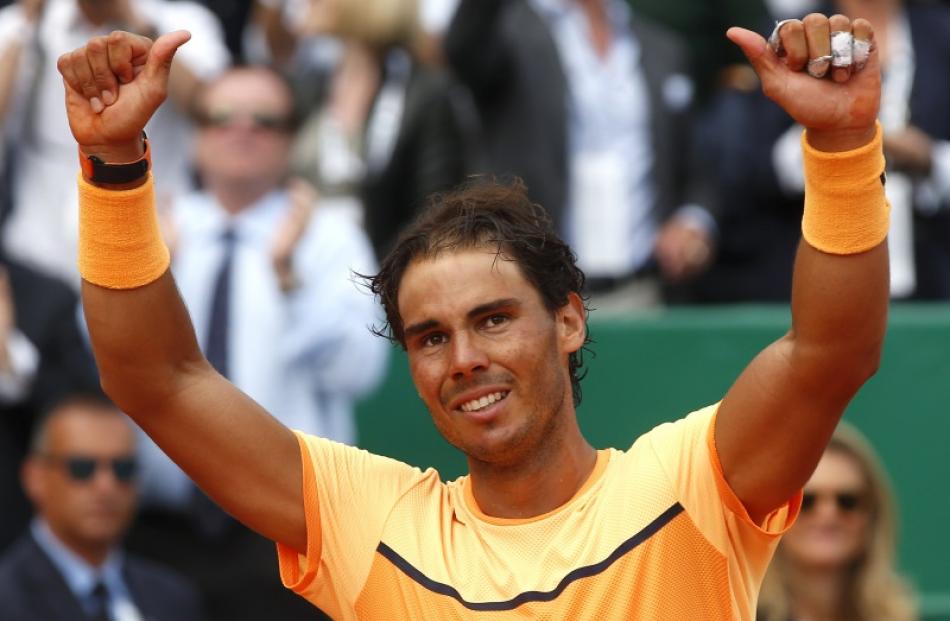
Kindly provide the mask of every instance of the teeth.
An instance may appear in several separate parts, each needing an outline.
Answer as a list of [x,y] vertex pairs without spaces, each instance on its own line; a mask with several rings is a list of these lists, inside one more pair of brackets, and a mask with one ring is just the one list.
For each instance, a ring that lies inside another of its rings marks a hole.
[[504,398],[508,395],[508,392],[496,392],[471,401],[467,402],[460,406],[460,409],[465,412],[470,412],[480,410]]

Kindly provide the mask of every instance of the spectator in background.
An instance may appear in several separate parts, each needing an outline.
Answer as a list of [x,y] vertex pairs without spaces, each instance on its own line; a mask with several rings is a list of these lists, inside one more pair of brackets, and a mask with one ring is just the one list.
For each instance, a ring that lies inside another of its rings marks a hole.
[[333,61],[315,66],[304,61],[295,66],[296,83],[313,92],[301,94],[303,109],[308,111],[294,151],[293,170],[317,188],[322,205],[347,209],[363,224],[379,257],[388,252],[400,230],[407,224],[432,193],[450,189],[463,179],[467,163],[465,141],[451,84],[444,73],[416,62],[413,53],[419,36],[418,7],[415,0],[309,0],[294,36],[289,34],[281,20],[272,19],[264,29],[275,50],[278,41],[307,45],[308,41],[335,38],[338,43]]
[[[893,299],[950,299],[950,114],[950,73],[946,70],[950,51],[950,10],[946,6],[896,0],[840,0],[825,10],[866,18],[874,25],[883,68],[883,94],[880,119],[885,130],[885,152],[888,164],[887,193],[892,206],[890,235],[891,291]],[[804,186],[802,160],[796,154],[802,130],[750,84],[746,93],[730,90],[720,95],[709,126],[712,134],[705,158],[717,173],[721,195],[719,257],[709,276],[697,283],[697,301],[721,302],[787,299],[794,249],[799,236]]]
[[8,165],[12,207],[1,233],[6,254],[79,287],[76,265],[77,214],[77,191],[74,179],[76,148],[62,138],[68,130],[60,77],[56,68],[57,57],[83,45],[90,37],[121,29],[152,37],[184,27],[193,33],[191,45],[175,58],[169,90],[171,102],[160,110],[146,129],[149,136],[155,169],[162,178],[157,187],[162,201],[191,188],[190,149],[190,106],[200,83],[224,69],[230,60],[215,17],[201,5],[183,0],[20,0],[0,11],[0,57],[7,65],[0,70],[0,111],[6,110],[6,116],[0,119],[0,134],[10,144]]
[[800,516],[795,524],[782,539],[765,579],[759,599],[759,621],[911,621],[916,619],[916,604],[907,585],[895,568],[896,507],[886,474],[871,445],[858,431],[843,422],[836,431],[810,480],[805,486]]
[[[212,82],[199,100],[200,127],[196,139],[196,163],[205,191],[179,198],[172,211],[173,270],[206,356],[222,374],[287,426],[353,445],[356,440],[353,401],[374,388],[383,375],[388,347],[368,331],[378,320],[375,299],[355,284],[354,273],[371,273],[376,265],[368,239],[358,226],[340,212],[313,206],[315,198],[304,186],[286,184],[295,119],[291,87],[277,74],[264,67],[233,68]],[[177,568],[199,582],[213,619],[312,619],[313,609],[283,588],[273,567],[274,545],[221,513],[150,440],[145,440],[143,486],[145,509],[130,545]]]
[[79,329],[77,313],[77,296],[67,285],[55,279],[44,276],[16,262],[0,257],[0,500],[0,553],[27,527],[32,511],[20,484],[19,469],[28,449],[30,432],[40,414],[65,396],[77,392],[95,392],[99,390],[98,378],[93,360]]
[[76,621],[80,619],[119,621],[144,618],[153,621],[197,621],[201,616],[197,594],[180,576],[120,550],[120,541],[132,519],[136,501],[135,433],[125,416],[105,400],[73,397],[58,406],[40,423],[33,439],[32,451],[23,468],[23,484],[37,510],[37,518],[27,531],[0,561],[0,621]]
[[602,311],[654,304],[659,297],[655,279],[647,276],[656,257],[664,274],[676,280],[700,268],[711,256],[713,242],[708,229],[711,198],[688,172],[690,145],[689,121],[693,90],[685,48],[672,35],[630,14],[629,6],[620,0],[462,0],[445,40],[450,65],[472,91],[479,112],[489,172],[523,177],[533,200],[545,206],[559,230],[578,255],[578,264],[588,276],[588,291],[595,294],[593,305]]

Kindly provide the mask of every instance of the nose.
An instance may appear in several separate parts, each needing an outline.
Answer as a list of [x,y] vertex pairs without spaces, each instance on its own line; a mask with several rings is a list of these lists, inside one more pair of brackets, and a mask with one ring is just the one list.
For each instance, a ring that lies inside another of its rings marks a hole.
[[450,341],[451,353],[451,372],[453,379],[459,380],[488,369],[489,361],[488,356],[475,337],[467,333],[459,333]]

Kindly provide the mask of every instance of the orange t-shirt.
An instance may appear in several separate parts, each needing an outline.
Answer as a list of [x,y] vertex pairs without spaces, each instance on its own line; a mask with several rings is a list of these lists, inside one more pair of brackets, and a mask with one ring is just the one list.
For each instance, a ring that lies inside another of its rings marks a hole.
[[467,475],[445,484],[432,468],[424,472],[397,461],[312,436],[298,435],[303,456],[304,496],[308,535],[306,556],[278,544],[280,571],[284,584],[338,620],[363,619],[451,620],[474,619],[628,620],[753,619],[758,589],[780,535],[792,524],[799,508],[800,495],[768,516],[761,525],[755,525],[723,477],[713,438],[714,405],[673,423],[663,424],[638,439],[629,450],[602,449],[590,478],[570,501],[552,512],[529,519],[498,519],[483,514],[476,505]]

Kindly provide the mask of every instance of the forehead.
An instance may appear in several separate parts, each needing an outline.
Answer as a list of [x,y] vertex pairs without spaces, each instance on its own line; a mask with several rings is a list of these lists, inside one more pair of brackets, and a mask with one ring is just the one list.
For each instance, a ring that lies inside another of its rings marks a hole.
[[49,423],[47,434],[48,449],[52,452],[90,455],[125,454],[134,450],[135,440],[134,432],[126,419],[118,413],[96,411],[75,407],[70,407],[56,415]]
[[237,106],[250,109],[263,108],[284,110],[291,106],[291,96],[285,84],[276,76],[263,69],[243,68],[231,71],[212,83],[205,92],[203,101],[206,106]]
[[833,491],[844,490],[862,490],[866,484],[864,474],[857,460],[851,455],[842,451],[833,449],[825,452],[811,478],[806,486],[808,489]]
[[476,248],[439,253],[434,256],[416,258],[409,264],[401,280],[397,300],[400,316],[404,325],[432,319],[445,322],[456,316],[463,316],[476,306],[495,300],[506,298],[516,298],[523,302],[534,302],[541,304],[540,296],[532,284],[526,279],[517,263],[492,249]]

